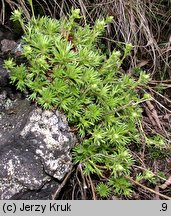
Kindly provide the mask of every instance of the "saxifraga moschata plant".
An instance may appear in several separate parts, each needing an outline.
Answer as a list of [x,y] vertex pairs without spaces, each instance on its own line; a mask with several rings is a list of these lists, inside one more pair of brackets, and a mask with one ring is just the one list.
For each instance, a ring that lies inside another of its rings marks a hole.
[[11,83],[16,85],[16,88],[22,91],[28,90],[30,93],[29,99],[36,101],[38,105],[45,109],[52,109],[56,108],[65,113],[69,122],[76,129],[79,142],[73,149],[73,162],[81,165],[85,175],[97,174],[101,178],[106,178],[106,186],[101,184],[97,189],[103,196],[107,196],[111,189],[115,193],[127,196],[131,196],[131,185],[125,178],[126,175],[130,175],[132,165],[134,161],[129,151],[128,147],[131,143],[138,142],[139,138],[139,134],[136,126],[141,117],[141,110],[138,105],[143,101],[148,99],[148,95],[141,97],[136,93],[135,88],[148,82],[149,76],[142,71],[136,80],[128,74],[121,74],[120,68],[124,58],[130,53],[132,46],[129,44],[125,45],[123,54],[115,50],[108,56],[101,52],[97,45],[99,38],[103,33],[107,24],[111,22],[112,17],[96,21],[94,26],[87,25],[83,26],[78,24],[78,20],[81,19],[79,9],[73,9],[69,17],[58,20],[47,17],[34,17],[27,23],[23,20],[21,11],[13,11],[12,19],[20,22],[24,32],[22,39],[23,49],[22,55],[24,59],[24,63],[17,64],[15,60],[11,58],[5,61],[5,66],[10,72],[10,77]]

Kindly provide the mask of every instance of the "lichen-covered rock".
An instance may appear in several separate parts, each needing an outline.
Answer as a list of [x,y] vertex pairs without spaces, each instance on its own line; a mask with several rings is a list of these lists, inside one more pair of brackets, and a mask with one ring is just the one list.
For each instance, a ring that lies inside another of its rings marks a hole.
[[69,128],[65,117],[57,111],[54,112],[50,111],[42,111],[39,107],[31,112],[27,122],[20,134],[22,138],[24,138],[28,144],[34,146],[34,150],[36,155],[40,158],[44,168],[45,172],[49,175],[59,180],[61,180],[68,171],[70,170],[71,164],[70,150],[72,146],[73,142],[72,143],[73,137],[69,132]]
[[70,151],[76,140],[73,134],[69,133],[69,128],[66,119],[64,115],[57,111],[44,111],[34,105],[30,105],[30,102],[18,96],[8,97],[9,92],[1,89],[0,94],[0,174],[0,199],[14,199],[18,197],[22,199],[40,199],[38,198],[46,199],[51,197],[50,194],[54,192],[54,187],[59,185],[66,173],[69,172],[72,166]]

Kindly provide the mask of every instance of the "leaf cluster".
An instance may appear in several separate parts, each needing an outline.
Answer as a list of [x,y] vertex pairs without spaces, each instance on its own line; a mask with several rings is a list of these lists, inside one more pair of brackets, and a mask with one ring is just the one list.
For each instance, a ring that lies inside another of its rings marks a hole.
[[[98,47],[97,42],[104,31],[107,24],[112,20],[111,16],[101,20],[97,20],[94,26],[86,25],[81,27],[76,20],[80,20],[79,9],[72,10],[71,15],[67,18],[62,18],[58,20],[45,17],[32,18],[29,22],[24,24],[24,29],[25,33],[22,39],[23,47],[23,56],[26,60],[24,64],[17,65],[13,59],[6,60],[5,67],[11,71],[10,77],[11,83],[16,85],[17,89],[22,91],[29,90],[30,94],[29,98],[35,101],[45,109],[57,108],[66,114],[69,122],[77,128],[80,144],[74,147],[73,152],[74,163],[82,163],[84,169],[84,173],[88,175],[94,173],[104,177],[106,170],[110,173],[109,179],[117,185],[116,192],[119,193],[123,192],[126,196],[131,194],[125,179],[118,183],[122,177],[129,174],[133,161],[128,149],[128,145],[139,139],[136,123],[141,117],[141,110],[137,105],[144,99],[139,97],[135,90],[138,85],[145,83],[149,77],[142,73],[139,79],[135,80],[128,74],[123,75],[120,71],[120,67],[124,58],[128,55],[131,49],[131,44],[126,45],[123,57],[119,51],[114,50],[108,58]],[[16,20],[18,15],[23,27],[24,22],[21,18],[21,14],[14,12],[12,20]],[[100,186],[99,191],[105,197],[108,192],[101,192]]]

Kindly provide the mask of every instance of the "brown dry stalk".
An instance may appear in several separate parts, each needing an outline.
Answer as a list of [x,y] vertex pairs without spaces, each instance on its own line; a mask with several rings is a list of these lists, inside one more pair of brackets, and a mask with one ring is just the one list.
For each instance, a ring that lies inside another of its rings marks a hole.
[[161,107],[170,113],[171,113],[171,110],[170,110],[163,105],[159,102],[153,97],[152,99]]
[[169,186],[171,185],[171,175],[165,182],[165,183],[159,186],[160,188],[165,189]]
[[[156,91],[152,88],[148,86],[147,88],[151,91],[158,95],[168,102],[171,103],[171,100],[170,100],[165,96]],[[171,80],[170,81],[171,83]],[[162,80],[162,82],[163,82],[163,81]]]
[[148,107],[151,112],[151,114],[156,123],[158,127],[162,130],[162,126],[161,126],[159,118],[156,110],[153,105],[150,101],[146,101],[146,103]]
[[59,195],[59,194],[64,186],[65,186],[67,181],[71,175],[74,170],[73,168],[70,172],[68,172],[61,184],[57,186],[57,188],[55,192],[54,193],[53,195],[52,193],[52,200],[55,200]]
[[140,183],[136,181],[132,178],[128,176],[126,176],[124,177],[135,185],[137,185],[141,187],[147,191],[148,191],[163,198],[167,200],[171,200],[171,197],[161,194],[161,193],[154,190],[145,186]]
[[156,126],[156,123],[151,114],[151,113],[150,109],[146,106],[145,107],[145,103],[143,106],[145,110],[147,115],[151,122],[154,127]]
[[90,184],[92,192],[93,198],[93,200],[96,200],[96,197],[93,183],[92,182],[90,175],[88,175],[88,177]]

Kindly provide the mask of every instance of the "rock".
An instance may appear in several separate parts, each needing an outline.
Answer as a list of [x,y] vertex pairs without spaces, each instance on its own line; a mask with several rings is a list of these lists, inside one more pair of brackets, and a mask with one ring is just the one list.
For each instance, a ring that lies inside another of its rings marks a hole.
[[3,87],[8,85],[9,83],[8,84],[9,75],[9,71],[4,68],[3,65],[3,61],[0,57],[0,87]]
[[18,96],[9,98],[9,93],[6,89],[0,91],[0,145],[1,149],[0,154],[0,199],[50,199],[51,195],[58,186],[66,174],[71,170],[72,166],[70,151],[76,141],[75,136],[69,132],[69,128],[65,116],[56,110],[54,111],[44,111],[40,108],[36,107],[36,105],[31,105],[29,101]]
[[45,199],[47,200],[52,199],[52,194],[54,194],[55,193],[57,188],[59,187],[60,183],[54,180],[52,180],[48,182],[40,189],[42,190],[35,190],[23,192],[21,192],[17,194],[16,194],[9,199],[16,200],[45,200]]
[[17,48],[17,44],[14,40],[4,39],[1,41],[1,52],[3,53],[12,52],[10,51],[15,50],[16,46]]

